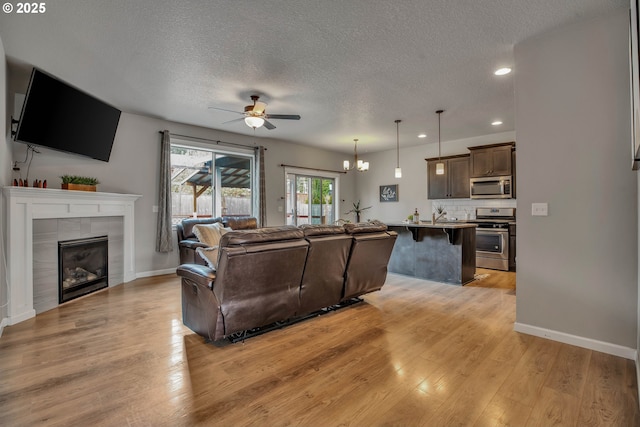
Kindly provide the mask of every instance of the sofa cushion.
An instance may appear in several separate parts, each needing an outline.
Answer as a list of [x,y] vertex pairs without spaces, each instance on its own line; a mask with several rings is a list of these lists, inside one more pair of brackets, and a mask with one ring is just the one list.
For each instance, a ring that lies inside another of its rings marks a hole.
[[183,219],[180,224],[181,228],[182,236],[179,235],[179,240],[189,239],[193,239],[195,236],[193,229],[194,225],[203,224],[222,223],[222,218],[218,217],[216,218],[191,218]]
[[344,224],[344,228],[348,234],[353,234],[366,233],[386,231],[387,229],[386,224],[376,220],[369,222],[351,224],[353,223]]
[[208,267],[215,270],[217,269],[218,258],[219,250],[219,246],[215,245],[217,246],[203,248],[202,246],[195,249],[198,254],[205,262]]
[[221,239],[219,246],[223,247],[235,245],[240,245],[269,242],[281,240],[286,240],[303,239],[304,235],[303,231],[294,226],[281,226],[277,227],[269,227],[252,230],[247,230],[233,231],[224,235]]
[[304,224],[299,227],[304,233],[305,237],[318,236],[322,235],[343,234],[345,233],[345,229],[341,226],[335,225],[309,224]]
[[257,218],[253,217],[233,216],[223,217],[223,223],[228,227],[234,230],[256,229],[258,225],[257,222]]
[[193,226],[193,231],[198,240],[203,243],[210,247],[218,246],[221,236],[231,230],[223,227],[221,223],[214,223],[212,224],[197,224]]

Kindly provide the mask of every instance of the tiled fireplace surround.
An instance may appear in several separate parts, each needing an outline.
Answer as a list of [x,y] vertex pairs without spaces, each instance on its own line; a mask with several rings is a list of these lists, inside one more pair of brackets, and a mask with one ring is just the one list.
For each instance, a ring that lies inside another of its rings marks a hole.
[[7,225],[6,242],[8,290],[8,324],[12,325],[32,317],[36,314],[54,307],[58,304],[57,299],[58,274],[57,269],[57,241],[104,235],[109,235],[109,287],[135,279],[134,214],[134,204],[139,195],[15,187],[2,187]]
[[68,240],[108,235],[108,283],[110,287],[123,283],[124,279],[123,260],[123,217],[89,217],[87,218],[58,218],[33,220],[33,308],[37,314],[58,306],[58,274],[58,242]]

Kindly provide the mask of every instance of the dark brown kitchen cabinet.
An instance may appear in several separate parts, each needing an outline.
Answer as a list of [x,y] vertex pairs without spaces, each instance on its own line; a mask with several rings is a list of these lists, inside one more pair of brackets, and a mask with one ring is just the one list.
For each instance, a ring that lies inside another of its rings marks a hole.
[[459,155],[440,158],[446,167],[443,175],[436,175],[436,165],[439,161],[437,158],[427,159],[428,175],[428,199],[435,199],[460,198],[470,198],[469,175],[469,155]]
[[468,147],[471,152],[470,159],[470,177],[502,176],[512,175],[512,154],[514,143],[510,143],[489,145],[474,147]]

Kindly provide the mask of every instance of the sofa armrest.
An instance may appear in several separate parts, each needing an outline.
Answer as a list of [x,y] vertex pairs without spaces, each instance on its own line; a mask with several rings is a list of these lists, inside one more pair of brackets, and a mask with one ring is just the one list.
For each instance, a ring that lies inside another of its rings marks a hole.
[[216,278],[216,271],[206,266],[199,265],[195,264],[182,264],[177,268],[176,272],[178,276],[183,277],[192,281],[199,285],[206,286],[210,289],[213,289],[213,284]]
[[225,337],[224,320],[222,316],[221,305],[219,300],[212,289],[216,276],[215,271],[207,267],[195,264],[184,264],[179,266],[176,272],[181,278],[182,298],[182,314],[183,324],[195,332],[209,340],[214,341],[220,340]]
[[192,240],[186,239],[188,240],[183,240],[179,242],[179,245],[187,248],[194,249],[194,250],[199,247],[203,247],[204,248],[208,247],[206,244],[197,240]]

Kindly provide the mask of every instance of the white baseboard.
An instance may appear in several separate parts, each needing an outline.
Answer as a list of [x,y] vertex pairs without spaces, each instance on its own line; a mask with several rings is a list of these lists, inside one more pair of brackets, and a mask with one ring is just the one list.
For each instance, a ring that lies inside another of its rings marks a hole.
[[638,366],[637,353],[636,349],[605,342],[547,329],[516,322],[513,327],[515,331],[572,345],[617,356],[636,361],[636,366]]
[[9,323],[8,318],[2,318],[2,319],[0,322],[0,338],[2,335],[4,327],[9,325]]
[[176,268],[169,268],[171,269],[157,270],[153,271],[141,272],[136,273],[136,278],[141,278],[150,277],[169,274],[175,274],[176,270]]

